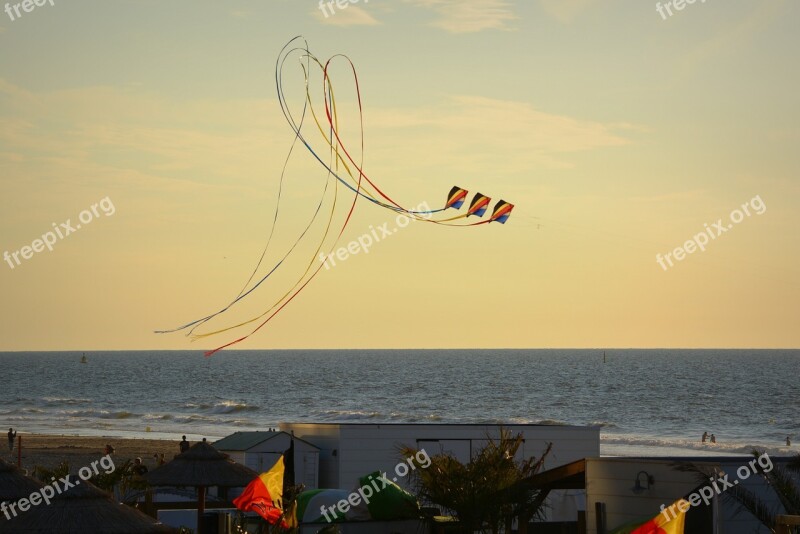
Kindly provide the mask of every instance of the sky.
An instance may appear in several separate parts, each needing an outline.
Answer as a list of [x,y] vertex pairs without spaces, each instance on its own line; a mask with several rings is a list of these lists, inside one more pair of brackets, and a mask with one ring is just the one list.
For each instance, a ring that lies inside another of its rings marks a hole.
[[[342,0],[329,4],[303,0],[49,1],[0,12],[0,318],[0,351],[210,349],[247,334],[247,327],[194,341],[182,333],[155,334],[218,311],[238,295],[254,270],[273,227],[278,191],[282,192],[278,221],[257,280],[290,249],[322,200],[338,232],[353,196],[342,189],[332,209],[332,179],[306,148],[296,145],[281,176],[294,136],[278,105],[274,66],[284,44],[301,35],[316,58],[333,60],[331,70],[343,143],[364,161],[364,173],[402,206],[441,208],[453,184],[516,205],[508,223],[456,228],[417,222],[398,228],[396,213],[360,200],[340,240],[323,241],[335,258],[267,325],[237,347],[242,349],[325,348],[795,348],[800,346],[800,214],[800,36],[796,31],[800,4],[786,0],[710,0],[676,5],[638,0]],[[309,265],[317,269],[322,216],[277,271],[244,301],[203,327],[226,328],[264,312],[290,290]],[[287,102],[299,114],[305,97],[302,60],[295,54],[282,71]],[[397,231],[337,261],[335,252],[382,227]],[[309,85],[316,106],[323,105],[322,76],[312,68]],[[355,85],[345,58],[350,58],[357,72],[363,116],[359,117]],[[323,136],[305,124],[316,150],[326,154]],[[362,117],[364,150],[359,150]]]

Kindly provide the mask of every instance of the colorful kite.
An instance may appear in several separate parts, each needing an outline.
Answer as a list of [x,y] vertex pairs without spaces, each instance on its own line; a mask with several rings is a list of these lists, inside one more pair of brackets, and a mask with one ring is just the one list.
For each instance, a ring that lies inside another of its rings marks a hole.
[[480,193],[477,193],[474,197],[469,207],[466,215],[469,216],[476,215],[474,216],[482,217],[485,213],[491,199]]
[[445,207],[445,208],[449,208],[460,209],[462,206],[467,196],[468,191],[457,186],[454,186],[449,193]]
[[[173,329],[156,331],[162,333],[185,331],[194,340],[248,327],[245,334],[213,350],[206,352],[206,356],[243,341],[258,331],[282,310],[317,276],[324,264],[317,260],[335,249],[353,215],[358,200],[362,199],[408,219],[444,226],[477,226],[495,221],[505,223],[513,205],[500,201],[489,219],[470,223],[464,220],[471,216],[482,218],[491,199],[479,193],[473,199],[466,213],[443,218],[437,215],[449,209],[461,209],[468,192],[456,186],[451,189],[442,208],[422,211],[407,208],[384,192],[363,170],[364,141],[361,93],[355,66],[347,56],[337,54],[323,63],[309,51],[307,41],[298,36],[284,46],[276,61],[275,78],[278,101],[284,116],[294,136],[280,176],[277,199],[270,232],[261,255],[248,279],[235,297],[217,311]],[[303,145],[325,172],[325,180],[315,209],[291,244],[269,265],[264,265],[270,255],[274,234],[280,223],[281,203],[288,163],[297,145]],[[235,324],[205,332],[197,332],[198,328],[230,310],[264,284],[290,257],[297,258],[300,251],[299,244],[312,240],[311,251],[302,261],[307,267],[294,278],[294,282],[260,314]],[[329,71],[333,60],[342,60],[352,74],[359,119],[358,128],[357,159],[343,140],[332,80]],[[291,57],[299,57],[303,75],[304,89],[302,110],[293,111],[289,106],[284,89],[284,68]],[[311,76],[314,71],[321,75],[321,103],[312,98]],[[352,194],[341,209],[343,192]],[[347,211],[341,221],[336,223],[337,212]]]
[[510,215],[510,214],[514,207],[514,205],[507,202],[501,199],[496,205],[490,218],[490,222],[498,222],[502,224],[506,222]]

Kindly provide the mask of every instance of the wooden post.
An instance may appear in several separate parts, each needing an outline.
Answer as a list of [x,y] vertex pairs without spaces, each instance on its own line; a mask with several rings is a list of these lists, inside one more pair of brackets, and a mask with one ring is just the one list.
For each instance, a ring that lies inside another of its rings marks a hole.
[[605,503],[601,502],[595,502],[596,526],[596,530],[597,534],[606,534],[606,512]]
[[578,534],[587,534],[586,511],[579,510],[577,513],[577,530]]
[[197,534],[203,534],[202,520],[205,510],[206,487],[201,485],[198,489],[198,502],[197,525]]
[[18,450],[18,467],[20,468],[22,467],[21,463],[22,451],[22,437],[23,436],[19,435],[17,436],[18,442],[17,446]]
[[157,520],[157,511],[155,511],[153,500],[153,489],[149,487],[145,490],[144,503],[144,507],[143,512],[149,515]]
[[789,526],[800,526],[800,516],[791,515],[776,515],[776,534],[791,534],[792,530]]

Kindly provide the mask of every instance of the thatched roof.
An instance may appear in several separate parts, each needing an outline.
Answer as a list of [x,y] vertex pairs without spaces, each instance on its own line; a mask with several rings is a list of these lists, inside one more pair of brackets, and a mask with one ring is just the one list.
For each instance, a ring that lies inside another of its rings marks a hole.
[[199,442],[183,453],[178,455],[171,461],[155,469],[144,476],[148,483],[154,486],[185,486],[196,487],[200,486],[241,487],[247,486],[252,480],[258,477],[258,473],[230,459],[228,455],[221,452],[204,440]]
[[54,497],[49,505],[43,502],[7,521],[4,516],[0,516],[0,533],[31,534],[138,534],[175,533],[175,530],[156,522],[156,520],[128,506],[114,502],[110,495],[102,491],[90,483],[70,477],[75,486]]
[[21,498],[27,497],[33,492],[37,491],[43,484],[27,476],[16,466],[0,458],[0,502],[7,501],[15,501]]

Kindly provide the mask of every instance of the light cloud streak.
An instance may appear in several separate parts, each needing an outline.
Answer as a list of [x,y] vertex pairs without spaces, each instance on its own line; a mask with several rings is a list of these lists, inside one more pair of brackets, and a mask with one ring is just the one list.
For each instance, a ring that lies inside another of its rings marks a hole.
[[479,2],[469,2],[461,0],[406,0],[412,4],[433,11],[440,17],[430,24],[451,33],[472,33],[487,30],[512,30],[510,23],[518,18],[511,8],[511,4],[504,0],[483,0]]

